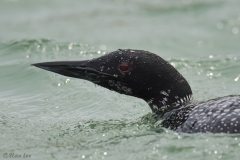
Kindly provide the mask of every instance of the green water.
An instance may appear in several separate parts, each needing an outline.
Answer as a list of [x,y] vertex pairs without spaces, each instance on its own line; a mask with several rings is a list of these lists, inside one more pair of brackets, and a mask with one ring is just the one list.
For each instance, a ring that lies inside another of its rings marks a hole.
[[[197,160],[209,159],[214,160],[223,159],[240,160],[240,135],[216,134],[179,134],[166,130],[162,133],[156,133],[154,125],[141,118],[151,112],[146,102],[136,98],[118,94],[85,81],[58,75],[30,66],[30,64],[38,62],[64,60],[77,60],[90,59],[121,48],[143,49],[157,54],[171,63],[188,81],[192,88],[195,100],[199,101],[232,94],[240,94],[240,0],[234,0],[175,0],[169,1],[119,0],[85,1],[43,0],[39,1],[21,0],[0,0],[0,137],[0,159],[15,159],[10,154],[20,155],[22,159],[124,159],[134,160],[145,159],[161,159],[172,160],[176,159]],[[24,154],[32,155],[30,158],[23,158]]]

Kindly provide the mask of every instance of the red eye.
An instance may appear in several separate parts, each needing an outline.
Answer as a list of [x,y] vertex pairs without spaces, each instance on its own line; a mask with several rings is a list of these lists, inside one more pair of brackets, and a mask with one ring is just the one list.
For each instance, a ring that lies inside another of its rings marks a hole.
[[127,71],[129,68],[128,63],[124,62],[120,64],[120,70],[123,71]]

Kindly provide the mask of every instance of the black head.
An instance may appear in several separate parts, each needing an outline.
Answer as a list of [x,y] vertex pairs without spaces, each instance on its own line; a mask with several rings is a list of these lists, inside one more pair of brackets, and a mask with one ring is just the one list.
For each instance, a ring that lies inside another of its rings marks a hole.
[[52,62],[48,62],[33,64],[34,66],[70,77],[73,77],[87,80],[116,92],[141,98],[148,102],[154,112],[163,106],[171,105],[176,103],[180,104],[189,100],[192,93],[190,86],[182,75],[171,65],[160,57],[150,52],[139,50],[129,50],[131,49],[123,50],[120,49],[95,59],[84,61],[74,61]]

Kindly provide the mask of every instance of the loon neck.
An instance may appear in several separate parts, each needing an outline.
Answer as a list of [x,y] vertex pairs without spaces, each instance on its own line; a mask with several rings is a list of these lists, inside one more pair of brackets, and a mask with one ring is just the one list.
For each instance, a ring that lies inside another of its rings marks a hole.
[[160,92],[163,94],[157,98],[152,98],[149,100],[147,100],[147,102],[154,113],[160,116],[161,117],[163,117],[164,114],[173,110],[178,109],[186,105],[192,101],[192,94],[186,94],[186,95],[182,97],[175,95],[176,96],[171,96],[164,91]]

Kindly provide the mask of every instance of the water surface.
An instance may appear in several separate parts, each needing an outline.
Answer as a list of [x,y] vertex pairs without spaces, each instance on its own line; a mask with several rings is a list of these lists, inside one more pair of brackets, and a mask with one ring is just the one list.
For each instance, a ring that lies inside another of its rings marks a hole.
[[161,133],[155,132],[156,128],[150,121],[142,120],[143,116],[150,115],[151,111],[147,103],[139,99],[119,94],[100,87],[86,81],[62,76],[30,66],[30,64],[38,62],[64,60],[81,60],[94,58],[115,50],[129,48],[147,50],[157,54],[171,63],[188,81],[192,88],[195,100],[200,101],[222,96],[234,94],[239,94],[240,82],[240,1],[234,0],[204,0],[160,1],[154,0],[146,1],[140,0],[126,1],[122,0],[84,1],[43,0],[39,1],[21,0],[2,0],[0,4],[0,127],[0,159],[4,159],[4,153],[12,153],[20,155],[31,154],[31,159],[128,159],[132,160],[145,159],[239,159],[240,141],[240,135],[216,134],[178,134],[168,130]]

